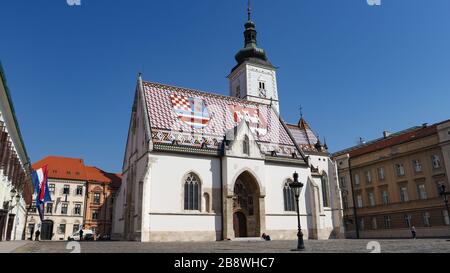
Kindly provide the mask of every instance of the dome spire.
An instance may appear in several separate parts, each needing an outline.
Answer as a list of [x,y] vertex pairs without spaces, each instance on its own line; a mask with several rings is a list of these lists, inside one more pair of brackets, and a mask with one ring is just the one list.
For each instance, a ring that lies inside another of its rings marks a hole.
[[273,67],[271,63],[269,62],[265,52],[262,48],[257,48],[257,37],[256,24],[252,20],[252,11],[251,0],[248,0],[247,13],[248,11],[248,20],[245,24],[244,39],[244,47],[236,54],[235,58],[238,64],[238,66],[244,62],[247,61],[257,62],[258,63],[269,67]]

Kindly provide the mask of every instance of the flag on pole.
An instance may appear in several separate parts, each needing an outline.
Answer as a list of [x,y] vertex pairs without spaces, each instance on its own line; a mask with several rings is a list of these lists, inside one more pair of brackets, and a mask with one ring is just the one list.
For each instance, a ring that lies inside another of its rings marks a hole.
[[45,204],[49,202],[51,202],[51,198],[50,193],[48,188],[47,167],[47,165],[41,168],[34,171],[33,170],[32,176],[33,184],[35,188],[36,194],[37,192],[36,201],[36,206],[38,210],[40,217],[41,221],[45,220],[44,219],[44,212]]

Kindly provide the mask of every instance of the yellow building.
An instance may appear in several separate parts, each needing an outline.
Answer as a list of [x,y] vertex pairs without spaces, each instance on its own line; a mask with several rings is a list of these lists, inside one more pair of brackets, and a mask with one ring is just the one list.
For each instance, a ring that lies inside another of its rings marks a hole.
[[430,126],[426,124],[393,134],[384,131],[383,137],[336,153],[332,156],[337,162],[344,209],[344,219],[347,238],[404,238],[411,237],[413,226],[417,233],[417,237],[441,237],[450,235],[450,226],[449,215],[440,192],[440,185],[444,185],[449,189],[450,133],[450,120]]

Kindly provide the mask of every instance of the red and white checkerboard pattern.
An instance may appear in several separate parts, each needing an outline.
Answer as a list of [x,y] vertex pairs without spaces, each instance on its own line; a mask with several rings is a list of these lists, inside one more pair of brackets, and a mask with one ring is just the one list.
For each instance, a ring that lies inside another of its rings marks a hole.
[[190,105],[189,100],[187,97],[175,94],[171,94],[171,99],[174,109],[179,110],[186,111],[190,111],[191,109]]
[[[223,140],[227,132],[238,125],[231,110],[234,105],[240,106],[246,108],[257,108],[260,114],[267,123],[268,134],[262,135],[256,135],[255,137],[260,144],[269,145],[272,147],[278,147],[284,150],[286,146],[295,146],[279,120],[277,115],[270,106],[226,96],[186,89],[148,82],[144,82],[144,89],[146,104],[152,130],[170,131],[174,133],[189,133],[193,135],[219,139]],[[174,106],[184,110],[190,109],[189,98],[201,98],[207,107],[211,117],[209,124],[203,128],[195,128],[178,119],[177,115],[174,110]]]

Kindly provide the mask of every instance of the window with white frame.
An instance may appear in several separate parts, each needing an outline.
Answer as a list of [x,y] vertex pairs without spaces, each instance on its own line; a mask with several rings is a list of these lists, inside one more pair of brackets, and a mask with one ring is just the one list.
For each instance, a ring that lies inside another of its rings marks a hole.
[[440,158],[438,155],[432,155],[431,160],[432,158],[432,165],[434,169],[437,169],[441,167],[441,163]]
[[358,208],[362,208],[363,206],[363,199],[361,194],[358,194],[357,197],[357,206]]
[[67,215],[68,211],[68,203],[62,203],[61,206],[61,214]]
[[366,183],[371,183],[372,181],[371,171],[369,170],[370,171],[366,171],[365,174],[366,179]]
[[408,191],[407,186],[401,186],[400,189],[400,201],[403,202],[408,202],[409,200]]
[[52,195],[56,194],[55,193],[55,184],[49,184],[49,193]]
[[83,194],[83,186],[77,186],[76,191],[76,195],[78,196],[82,196]]
[[405,174],[405,172],[404,165],[400,163],[401,164],[395,164],[395,167],[397,176],[404,176]]
[[431,218],[429,212],[424,212],[422,215],[423,219],[423,223],[425,227],[431,227]]
[[359,174],[355,174],[354,177],[354,183],[357,187],[360,183],[360,181]]
[[373,207],[374,206],[376,205],[374,193],[371,191],[369,192],[368,193],[369,206]]
[[93,204],[98,205],[99,205],[101,200],[100,201],[101,197],[101,194],[99,193],[94,193],[93,198]]
[[63,194],[65,195],[69,195],[70,193],[70,185],[64,185],[63,190]]
[[378,167],[378,177],[380,181],[384,181],[385,179],[385,171],[384,167],[380,167],[379,169]]
[[74,211],[74,215],[81,215],[81,204],[75,204]]
[[419,199],[423,200],[427,199],[427,195],[426,188],[425,184],[421,183],[423,184],[418,184],[417,186],[417,190]]
[[415,159],[417,160],[413,160],[412,164],[413,163],[414,172],[416,173],[418,173],[422,172],[422,165],[420,161],[421,160]]
[[384,190],[381,191],[382,200],[382,204],[384,205],[388,205],[389,203],[389,195],[388,191],[384,189]]

